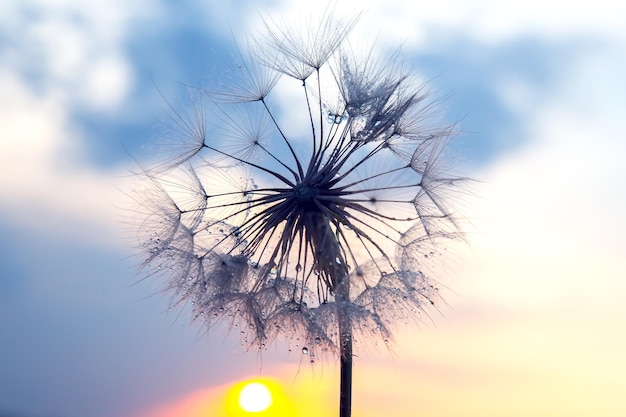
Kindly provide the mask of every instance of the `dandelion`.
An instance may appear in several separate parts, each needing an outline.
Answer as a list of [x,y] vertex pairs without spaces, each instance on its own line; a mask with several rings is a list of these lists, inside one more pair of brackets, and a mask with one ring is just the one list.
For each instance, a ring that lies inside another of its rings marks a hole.
[[[451,174],[443,155],[453,128],[437,125],[433,101],[402,63],[398,52],[387,59],[378,59],[371,53],[359,54],[346,39],[357,18],[336,22],[327,12],[318,26],[298,28],[265,20],[264,32],[245,52],[238,50],[240,61],[224,83],[209,88],[191,90],[191,105],[168,103],[174,155],[155,168],[144,171],[150,189],[140,198],[147,215],[139,230],[145,256],[144,267],[165,278],[174,305],[190,303],[194,318],[209,327],[221,321],[238,330],[245,346],[262,348],[281,335],[312,361],[321,354],[338,355],[341,366],[340,417],[350,417],[353,350],[356,341],[391,340],[394,324],[420,318],[426,308],[438,302],[438,289],[431,263],[439,241],[459,236],[456,218],[448,198],[463,180]],[[284,81],[301,88],[301,99],[291,101],[288,108],[275,105]],[[305,120],[299,130],[290,125]]]

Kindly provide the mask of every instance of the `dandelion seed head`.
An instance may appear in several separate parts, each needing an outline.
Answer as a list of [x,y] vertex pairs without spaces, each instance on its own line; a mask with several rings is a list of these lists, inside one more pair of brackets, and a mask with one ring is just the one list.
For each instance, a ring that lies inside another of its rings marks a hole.
[[[397,52],[387,59],[356,53],[345,40],[357,18],[338,23],[326,13],[317,26],[292,27],[267,19],[258,41],[251,43],[252,53],[237,49],[237,56],[244,62],[228,73],[224,89],[193,89],[193,112],[185,111],[167,101],[174,132],[179,135],[172,150],[180,152],[153,170],[146,170],[145,217],[139,236],[145,255],[144,266],[164,277],[167,291],[173,294],[173,305],[190,304],[195,319],[210,327],[221,321],[238,330],[245,346],[265,347],[269,341],[283,337],[307,350],[312,360],[318,353],[338,353],[344,336],[337,323],[348,322],[355,340],[392,340],[395,324],[423,319],[426,308],[438,301],[437,269],[432,267],[438,240],[458,237],[460,226],[449,199],[462,179],[452,175],[443,154],[452,130],[433,121],[434,102],[403,65]],[[272,96],[282,82],[291,82],[298,95],[292,98],[293,105],[278,111]],[[296,133],[286,127],[285,119],[300,123]],[[283,112],[298,112],[293,117]]]

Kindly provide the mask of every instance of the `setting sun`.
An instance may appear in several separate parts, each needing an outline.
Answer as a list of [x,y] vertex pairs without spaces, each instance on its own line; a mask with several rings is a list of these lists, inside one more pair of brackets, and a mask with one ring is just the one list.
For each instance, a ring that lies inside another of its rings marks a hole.
[[239,393],[238,402],[240,406],[244,411],[253,412],[260,412],[266,410],[272,403],[272,396],[267,386],[259,382],[252,382],[245,385]]
[[285,394],[279,383],[269,378],[254,378],[237,383],[233,386],[228,393],[226,399],[226,415],[229,417],[243,417],[247,416],[264,417],[282,417],[295,416],[293,406]]

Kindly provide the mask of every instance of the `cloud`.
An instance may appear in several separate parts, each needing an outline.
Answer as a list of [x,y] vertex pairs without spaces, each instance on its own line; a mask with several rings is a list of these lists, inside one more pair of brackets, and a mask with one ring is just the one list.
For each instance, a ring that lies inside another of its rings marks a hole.
[[[510,270],[524,285],[513,290],[518,296],[535,294],[535,299],[545,298],[547,302],[553,297],[565,297],[567,293],[580,291],[577,302],[589,303],[590,299],[605,300],[606,284],[623,287],[617,277],[623,268],[617,260],[619,251],[626,250],[626,223],[620,218],[626,204],[626,169],[621,160],[626,148],[621,136],[626,126],[622,116],[626,110],[626,101],[620,93],[626,86],[619,74],[626,69],[626,60],[612,48],[581,51],[569,70],[565,69],[555,94],[547,97],[531,92],[528,100],[510,99],[517,94],[505,85],[501,86],[503,103],[514,101],[512,108],[525,119],[526,135],[531,139],[525,150],[502,159],[492,168],[485,188],[486,196],[477,211],[485,218],[482,229],[488,231],[480,240],[489,245],[492,267],[510,262],[524,262]],[[512,89],[521,89],[519,84]],[[511,301],[505,297],[502,302]]]
[[36,229],[83,237],[99,235],[96,241],[103,242],[112,236],[116,221],[113,208],[121,193],[115,191],[113,184],[123,171],[95,171],[85,160],[83,140],[74,117],[77,111],[90,111],[100,114],[115,113],[132,90],[134,81],[133,69],[123,53],[131,23],[150,13],[141,8],[141,3],[134,3],[132,8],[121,2],[96,3],[64,0],[46,1],[31,0],[26,2],[14,1],[3,2],[0,20],[1,49],[0,100],[0,198],[4,201],[0,212],[12,222]]
[[81,146],[77,132],[73,128],[67,112],[55,98],[35,96],[14,74],[6,73],[0,75],[0,88],[4,93],[0,99],[0,165],[2,172],[0,176],[0,195],[3,202],[0,212],[13,223],[47,232],[61,233],[66,236],[80,237],[102,243],[114,237],[118,222],[115,218],[115,204],[120,202],[122,194],[114,188],[114,183],[122,178],[122,172],[98,172],[81,163]]
[[[337,15],[352,15],[361,9],[366,12],[357,30],[360,36],[373,33],[380,34],[381,41],[395,47],[400,41],[409,49],[433,49],[454,38],[469,38],[486,45],[496,45],[527,37],[540,38],[546,41],[556,41],[568,38],[582,38],[590,36],[626,40],[626,35],[621,18],[626,12],[626,5],[613,0],[601,0],[595,3],[566,3],[561,1],[481,0],[469,2],[461,0],[446,0],[434,2],[410,2],[403,0],[391,0],[383,2],[372,0],[359,1],[319,2],[306,6],[312,9],[323,10],[330,2],[330,7]],[[302,3],[297,1],[284,0],[268,10],[268,14],[285,13],[300,15],[304,14]]]
[[47,1],[31,0],[23,2],[11,0],[3,4],[4,11],[0,22],[5,39],[0,61],[5,66],[21,76],[22,80],[41,95],[58,97],[61,106],[86,106],[94,110],[113,110],[133,86],[133,73],[123,53],[124,42],[132,28],[132,24],[153,14],[158,7],[146,7],[145,2],[133,2],[131,6],[126,2],[117,1],[102,3],[65,0]]

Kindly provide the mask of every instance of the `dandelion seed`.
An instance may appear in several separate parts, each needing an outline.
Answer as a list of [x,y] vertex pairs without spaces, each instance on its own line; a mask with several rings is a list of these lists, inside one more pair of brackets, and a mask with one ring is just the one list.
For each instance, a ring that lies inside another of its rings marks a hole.
[[[432,122],[433,102],[402,65],[396,53],[388,60],[377,61],[371,54],[359,54],[343,44],[357,18],[338,24],[326,13],[318,27],[307,26],[299,30],[265,21],[266,33],[255,44],[251,59],[238,67],[242,79],[232,91],[197,90],[191,117],[171,104],[171,121],[180,138],[173,142],[179,154],[145,173],[149,187],[144,204],[149,213],[139,232],[146,255],[144,266],[167,279],[166,288],[174,294],[174,305],[190,303],[195,316],[210,327],[221,320],[250,331],[240,332],[243,342],[263,349],[266,343],[281,336],[303,344],[302,353],[329,352],[339,356],[341,363],[341,417],[349,417],[353,347],[357,338],[367,342],[373,335],[389,343],[394,325],[412,320],[439,297],[435,279],[424,263],[432,257],[437,240],[459,237],[459,225],[448,198],[465,181],[451,174],[443,154],[453,129]],[[270,99],[281,75],[300,83],[310,131],[307,139],[288,136]]]

